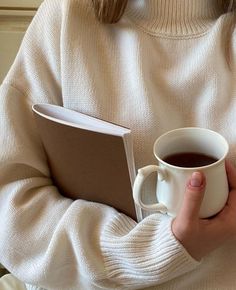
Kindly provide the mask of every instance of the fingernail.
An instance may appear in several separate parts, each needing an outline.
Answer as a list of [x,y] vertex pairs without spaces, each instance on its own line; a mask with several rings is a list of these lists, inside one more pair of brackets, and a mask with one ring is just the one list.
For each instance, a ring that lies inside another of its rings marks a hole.
[[202,182],[202,176],[200,172],[194,172],[191,177],[190,183],[192,185],[190,186],[197,187],[201,186]]

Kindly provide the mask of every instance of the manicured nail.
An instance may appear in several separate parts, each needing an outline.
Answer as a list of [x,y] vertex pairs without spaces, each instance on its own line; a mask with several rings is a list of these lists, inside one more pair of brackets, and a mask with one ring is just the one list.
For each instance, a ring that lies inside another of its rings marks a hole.
[[200,172],[194,172],[191,177],[190,183],[192,185],[190,186],[197,187],[201,186],[202,182],[202,176]]

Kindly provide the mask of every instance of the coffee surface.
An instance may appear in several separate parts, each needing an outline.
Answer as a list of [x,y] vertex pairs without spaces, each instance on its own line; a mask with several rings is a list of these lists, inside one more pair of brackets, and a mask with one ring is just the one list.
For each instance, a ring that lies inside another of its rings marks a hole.
[[176,166],[181,167],[185,167],[189,168],[205,166],[213,163],[217,161],[219,159],[215,159],[217,158],[205,154],[193,152],[184,152],[180,153],[176,153],[169,155],[162,159],[167,163]]

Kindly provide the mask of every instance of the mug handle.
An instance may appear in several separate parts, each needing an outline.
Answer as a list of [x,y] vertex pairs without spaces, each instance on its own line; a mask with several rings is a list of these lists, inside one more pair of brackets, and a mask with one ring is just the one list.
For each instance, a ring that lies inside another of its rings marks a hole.
[[159,211],[163,213],[167,213],[167,207],[163,204],[159,203],[149,204],[144,204],[141,199],[141,191],[143,184],[145,180],[151,173],[156,172],[158,173],[158,180],[162,181],[166,179],[167,176],[166,171],[159,166],[155,165],[148,165],[138,170],[138,173],[134,182],[133,189],[133,198],[136,204],[142,208],[143,209],[149,211]]

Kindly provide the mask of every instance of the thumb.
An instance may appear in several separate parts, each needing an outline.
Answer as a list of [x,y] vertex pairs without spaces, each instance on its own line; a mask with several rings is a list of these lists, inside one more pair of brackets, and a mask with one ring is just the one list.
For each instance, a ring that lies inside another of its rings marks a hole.
[[190,178],[187,184],[185,193],[182,206],[180,211],[180,215],[186,220],[192,220],[197,218],[198,219],[199,217],[199,213],[202,201],[204,196],[205,188],[206,183],[204,174],[201,172],[194,172]]

